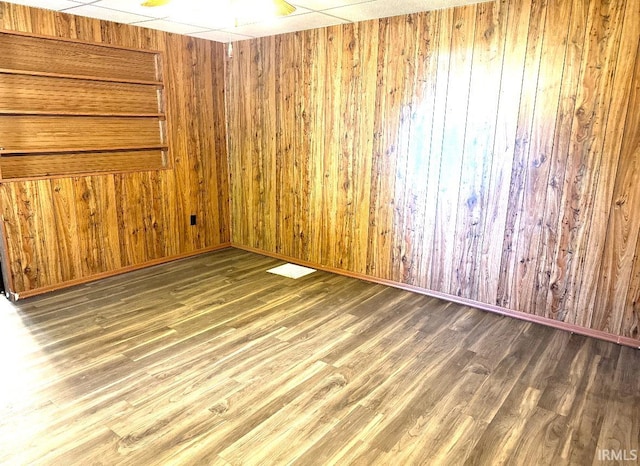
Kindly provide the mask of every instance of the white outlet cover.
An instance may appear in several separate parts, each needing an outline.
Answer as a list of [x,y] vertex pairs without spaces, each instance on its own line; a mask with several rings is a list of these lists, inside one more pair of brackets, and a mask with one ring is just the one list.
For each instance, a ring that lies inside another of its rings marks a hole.
[[300,278],[304,276],[308,275],[316,271],[315,269],[305,267],[289,263],[287,263],[280,266],[267,270],[267,272],[278,275],[294,279]]

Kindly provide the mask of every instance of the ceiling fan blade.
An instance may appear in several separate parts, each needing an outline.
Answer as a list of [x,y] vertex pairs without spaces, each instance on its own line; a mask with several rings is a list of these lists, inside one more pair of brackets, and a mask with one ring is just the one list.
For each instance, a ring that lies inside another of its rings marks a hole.
[[[296,7],[290,4],[286,0],[263,0],[269,2],[270,1],[273,5],[276,16],[286,16],[292,13],[296,10]],[[141,4],[141,6],[146,7],[154,7],[163,6],[171,2],[171,0],[144,0]]]
[[274,5],[276,10],[276,14],[279,16],[286,16],[292,13],[296,10],[296,7],[288,3],[284,0],[273,0]]
[[147,0],[142,3],[141,2],[141,6],[147,7],[151,7],[162,6],[167,4],[172,0]]

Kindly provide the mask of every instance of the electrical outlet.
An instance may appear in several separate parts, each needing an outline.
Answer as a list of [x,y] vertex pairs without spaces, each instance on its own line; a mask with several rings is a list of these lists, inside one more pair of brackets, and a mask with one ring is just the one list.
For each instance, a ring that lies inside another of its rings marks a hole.
[[193,226],[197,224],[197,216],[195,215],[191,215],[190,218],[190,225]]

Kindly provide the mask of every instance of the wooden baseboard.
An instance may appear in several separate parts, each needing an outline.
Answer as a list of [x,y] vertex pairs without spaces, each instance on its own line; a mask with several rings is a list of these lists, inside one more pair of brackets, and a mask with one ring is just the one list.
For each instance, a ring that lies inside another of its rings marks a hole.
[[640,348],[640,340],[580,326],[548,318],[484,303],[461,297],[431,290],[390,280],[373,277],[365,274],[357,273],[294,258],[287,256],[237,244],[232,242],[231,247],[271,257],[293,263],[337,274],[414,292],[486,311],[558,329],[635,348]]
[[202,254],[231,247],[231,243],[227,242],[211,247],[194,251],[188,253],[160,258],[129,266],[68,281],[57,284],[26,291],[19,293],[10,293],[9,297],[13,301],[30,297],[45,293],[86,283],[113,276],[118,275],[140,269]]

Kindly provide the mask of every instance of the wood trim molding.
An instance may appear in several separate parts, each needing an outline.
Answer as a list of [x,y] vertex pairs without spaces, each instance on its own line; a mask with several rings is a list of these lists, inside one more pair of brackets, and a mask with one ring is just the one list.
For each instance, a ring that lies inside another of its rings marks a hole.
[[535,323],[565,331],[622,345],[640,349],[640,340],[617,335],[607,332],[591,329],[568,323],[505,308],[495,305],[488,304],[457,296],[430,290],[415,286],[340,269],[334,267],[326,266],[271,252],[238,244],[232,242],[231,247],[267,256],[297,264],[349,277],[389,286],[413,292],[494,313],[529,322]]
[[201,249],[187,253],[173,256],[169,256],[152,260],[118,269],[100,273],[85,277],[80,278],[57,284],[26,291],[21,293],[16,293],[7,291],[9,299],[14,302],[18,300],[57,290],[74,286],[133,271],[144,268],[153,266],[186,258],[231,247],[230,243],[226,242],[212,247]]

